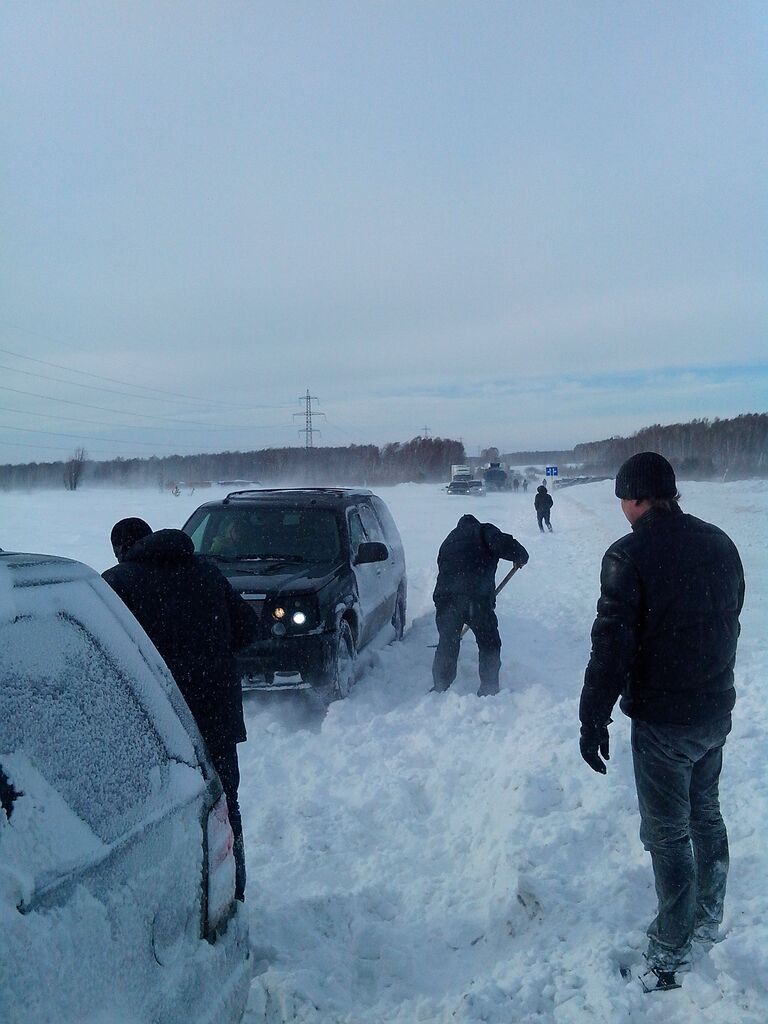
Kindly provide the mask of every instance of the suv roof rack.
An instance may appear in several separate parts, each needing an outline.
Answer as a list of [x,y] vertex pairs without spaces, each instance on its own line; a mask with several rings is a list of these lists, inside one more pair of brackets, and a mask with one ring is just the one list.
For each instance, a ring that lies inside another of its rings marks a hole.
[[239,490],[228,493],[223,500],[225,504],[235,499],[257,495],[267,495],[271,496],[286,495],[299,495],[303,494],[314,495],[325,495],[337,497],[356,495],[369,495],[373,492],[366,488],[332,487],[303,487],[301,488],[266,488]]

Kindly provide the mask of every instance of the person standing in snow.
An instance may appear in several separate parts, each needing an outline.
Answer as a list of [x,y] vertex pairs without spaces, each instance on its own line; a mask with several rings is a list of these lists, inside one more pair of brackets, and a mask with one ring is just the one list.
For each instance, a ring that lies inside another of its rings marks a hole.
[[720,529],[681,511],[673,466],[657,452],[640,452],[619,468],[614,489],[633,531],[610,546],[602,559],[600,596],[592,632],[592,651],[585,675],[580,704],[580,754],[594,771],[604,774],[609,751],[608,726],[614,704],[621,694],[621,710],[632,719],[632,754],[641,821],[640,838],[651,856],[658,902],[657,915],[648,928],[647,972],[656,989],[676,987],[675,973],[687,967],[692,940],[711,945],[717,938],[722,916],[729,860],[727,833],[720,811],[718,789],[724,743],[731,728],[731,711],[735,703],[734,667],[745,582],[739,553],[730,538]]
[[238,798],[239,768],[236,744],[246,740],[240,681],[233,653],[254,640],[258,622],[252,609],[234,589],[217,567],[196,557],[191,539],[180,530],[168,529],[153,533],[143,519],[123,519],[114,526],[110,537],[118,564],[102,573],[105,580],[130,609],[165,661],[195,720],[223,786],[235,840],[236,896],[243,900],[246,880],[243,835]]
[[553,505],[553,500],[545,485],[541,485],[537,487],[537,492],[534,501],[534,505],[537,517],[538,526],[540,531],[544,533],[544,528],[543,523],[545,523],[549,531],[552,532],[552,528],[550,520],[550,512]]
[[432,667],[433,691],[445,692],[455,680],[462,628],[466,623],[474,634],[478,645],[480,685],[478,696],[496,695],[499,691],[500,651],[501,643],[495,611],[495,575],[499,559],[509,560],[519,569],[530,560],[527,551],[509,534],[504,533],[491,523],[481,523],[472,515],[464,515],[442,543],[438,555],[438,576],[433,596],[439,640]]

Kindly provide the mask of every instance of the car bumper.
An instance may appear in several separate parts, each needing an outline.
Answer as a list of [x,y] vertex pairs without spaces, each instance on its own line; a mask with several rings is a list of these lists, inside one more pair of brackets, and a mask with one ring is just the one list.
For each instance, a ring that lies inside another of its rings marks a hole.
[[334,633],[320,633],[311,635],[286,637],[258,641],[237,655],[237,662],[243,689],[271,691],[290,689],[305,689],[312,685],[304,678],[309,674],[316,674],[329,667],[333,654],[335,637]]

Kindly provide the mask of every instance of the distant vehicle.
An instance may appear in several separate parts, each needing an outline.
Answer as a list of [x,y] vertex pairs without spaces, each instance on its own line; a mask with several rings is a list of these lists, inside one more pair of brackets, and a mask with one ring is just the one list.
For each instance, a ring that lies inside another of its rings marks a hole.
[[189,711],[160,656],[128,610],[96,572],[78,562],[45,555],[2,553],[0,557],[0,852],[0,911],[3,951],[0,961],[0,1020],[44,1024],[54,1021],[161,1021],[165,1024],[207,1024],[211,1019],[233,1024],[241,1019],[251,981],[247,912],[234,898],[235,868],[226,800]]
[[472,478],[473,473],[471,467],[466,464],[453,464],[451,467],[451,482],[459,478]]
[[484,496],[486,492],[485,486],[483,481],[465,477],[456,477],[446,488],[446,492],[450,495],[459,495]]
[[197,509],[183,527],[200,555],[211,557],[260,617],[259,639],[238,655],[244,689],[272,691],[283,689],[313,689],[325,702],[347,696],[355,680],[357,653],[376,638],[402,639],[406,621],[407,579],[403,547],[397,527],[384,501],[370,491],[339,488],[237,490],[221,500],[209,502]]
[[484,480],[487,491],[505,491],[509,489],[510,483],[508,475],[499,462],[491,462],[484,472]]

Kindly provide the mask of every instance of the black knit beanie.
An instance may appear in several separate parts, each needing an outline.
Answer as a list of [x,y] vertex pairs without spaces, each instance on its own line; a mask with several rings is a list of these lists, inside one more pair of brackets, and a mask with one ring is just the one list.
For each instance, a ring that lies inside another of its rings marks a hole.
[[674,499],[678,493],[673,467],[663,456],[654,452],[643,452],[634,455],[625,461],[618,471],[615,482],[615,493],[618,498],[635,500],[652,499]]
[[112,529],[110,539],[114,549],[121,548],[126,550],[145,537],[152,533],[151,527],[142,519],[135,517],[119,520]]

